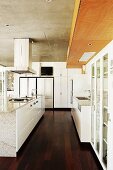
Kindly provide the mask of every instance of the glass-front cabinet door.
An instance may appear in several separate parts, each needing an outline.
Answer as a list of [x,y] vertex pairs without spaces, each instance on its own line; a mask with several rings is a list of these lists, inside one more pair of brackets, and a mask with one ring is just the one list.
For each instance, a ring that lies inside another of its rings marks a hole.
[[3,107],[4,99],[3,101],[4,97],[4,70],[3,66],[0,66],[0,106],[1,110]]
[[95,70],[94,63],[91,67],[91,107],[92,105],[91,110],[91,141],[94,146],[94,119],[95,105],[94,100],[95,90],[94,86],[95,88]]
[[95,61],[91,66],[91,107],[92,105],[91,114],[91,143],[96,153],[104,168],[105,169],[107,169],[107,164],[108,142],[108,102],[108,55],[104,55],[99,59],[95,60]]
[[96,149],[99,154],[100,144],[100,61],[99,59],[96,63]]
[[102,142],[102,157],[104,165],[107,167],[107,144],[108,128],[108,55],[105,55],[103,58],[103,103],[102,107],[104,108],[102,108],[103,114],[103,121],[102,119],[103,126],[102,139],[103,137]]

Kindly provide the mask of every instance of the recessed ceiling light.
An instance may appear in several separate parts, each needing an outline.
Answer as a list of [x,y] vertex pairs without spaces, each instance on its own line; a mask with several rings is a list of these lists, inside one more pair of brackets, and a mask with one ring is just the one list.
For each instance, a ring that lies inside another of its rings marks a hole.
[[79,60],[79,61],[83,62],[81,61],[85,62],[89,60],[96,52],[85,52]]
[[88,46],[92,46],[92,43],[88,43]]
[[46,0],[46,2],[52,2],[52,0]]

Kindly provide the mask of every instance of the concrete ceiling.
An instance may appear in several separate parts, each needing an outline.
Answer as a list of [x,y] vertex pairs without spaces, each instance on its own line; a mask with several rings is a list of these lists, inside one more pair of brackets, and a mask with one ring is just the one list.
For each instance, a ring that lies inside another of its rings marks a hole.
[[66,57],[69,40],[72,19],[74,7],[74,1],[76,0],[52,0],[51,2],[47,2],[47,0],[30,0],[32,1],[24,0],[7,0],[3,1],[0,1],[0,64],[3,64],[9,66],[13,66],[13,61],[14,57],[13,50],[13,39],[16,38],[29,38],[33,39],[34,43],[33,44],[33,52],[32,56],[33,61],[66,61]]

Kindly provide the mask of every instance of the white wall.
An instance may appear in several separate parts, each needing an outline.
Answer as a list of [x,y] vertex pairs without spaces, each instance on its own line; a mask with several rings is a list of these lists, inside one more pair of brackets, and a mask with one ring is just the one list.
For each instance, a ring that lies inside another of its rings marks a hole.
[[[53,67],[53,75],[55,79],[61,79],[58,81],[55,80],[56,83],[57,81],[57,85],[55,85],[55,89],[57,90],[58,89],[67,89],[64,96],[65,99],[61,99],[63,100],[66,100],[67,97],[66,105],[67,107],[71,107],[70,103],[71,99],[71,80],[73,80],[74,84],[74,96],[88,96],[89,94],[89,93],[85,91],[90,89],[89,79],[88,75],[84,74],[81,74],[81,69],[79,68],[71,68],[67,69],[66,66],[66,62],[33,62],[32,64],[33,68],[37,73],[37,75],[32,75],[35,76],[39,76],[40,78],[40,67],[43,66],[49,66]],[[18,96],[18,86],[19,82],[18,80],[19,76],[24,76],[22,75],[17,75],[15,78],[15,96]],[[57,99],[58,97],[58,92],[57,94],[55,92]],[[65,82],[60,80],[66,80]],[[61,81],[62,83],[62,85],[61,86]],[[62,86],[64,86],[64,88],[63,88]]]
[[89,96],[89,92],[88,91],[90,88],[90,83],[89,78],[87,74],[78,74],[80,75],[76,75],[74,79],[74,96]]

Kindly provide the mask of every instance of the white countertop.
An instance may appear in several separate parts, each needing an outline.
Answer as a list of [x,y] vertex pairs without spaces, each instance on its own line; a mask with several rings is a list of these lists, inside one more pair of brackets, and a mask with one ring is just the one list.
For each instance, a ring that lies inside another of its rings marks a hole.
[[[0,114],[5,113],[10,113],[15,111],[21,107],[24,106],[29,103],[35,100],[36,100],[36,98],[31,99],[33,100],[27,101],[22,102],[18,101],[19,102],[15,101],[17,102],[9,101],[5,102],[4,106],[0,106]],[[40,98],[40,96],[38,96],[37,99]]]
[[[91,106],[91,100],[80,100],[77,98],[75,98],[79,96],[73,96],[75,97],[72,98],[76,99],[79,104],[79,105],[84,106]],[[80,96],[80,97],[84,97],[82,96]]]

